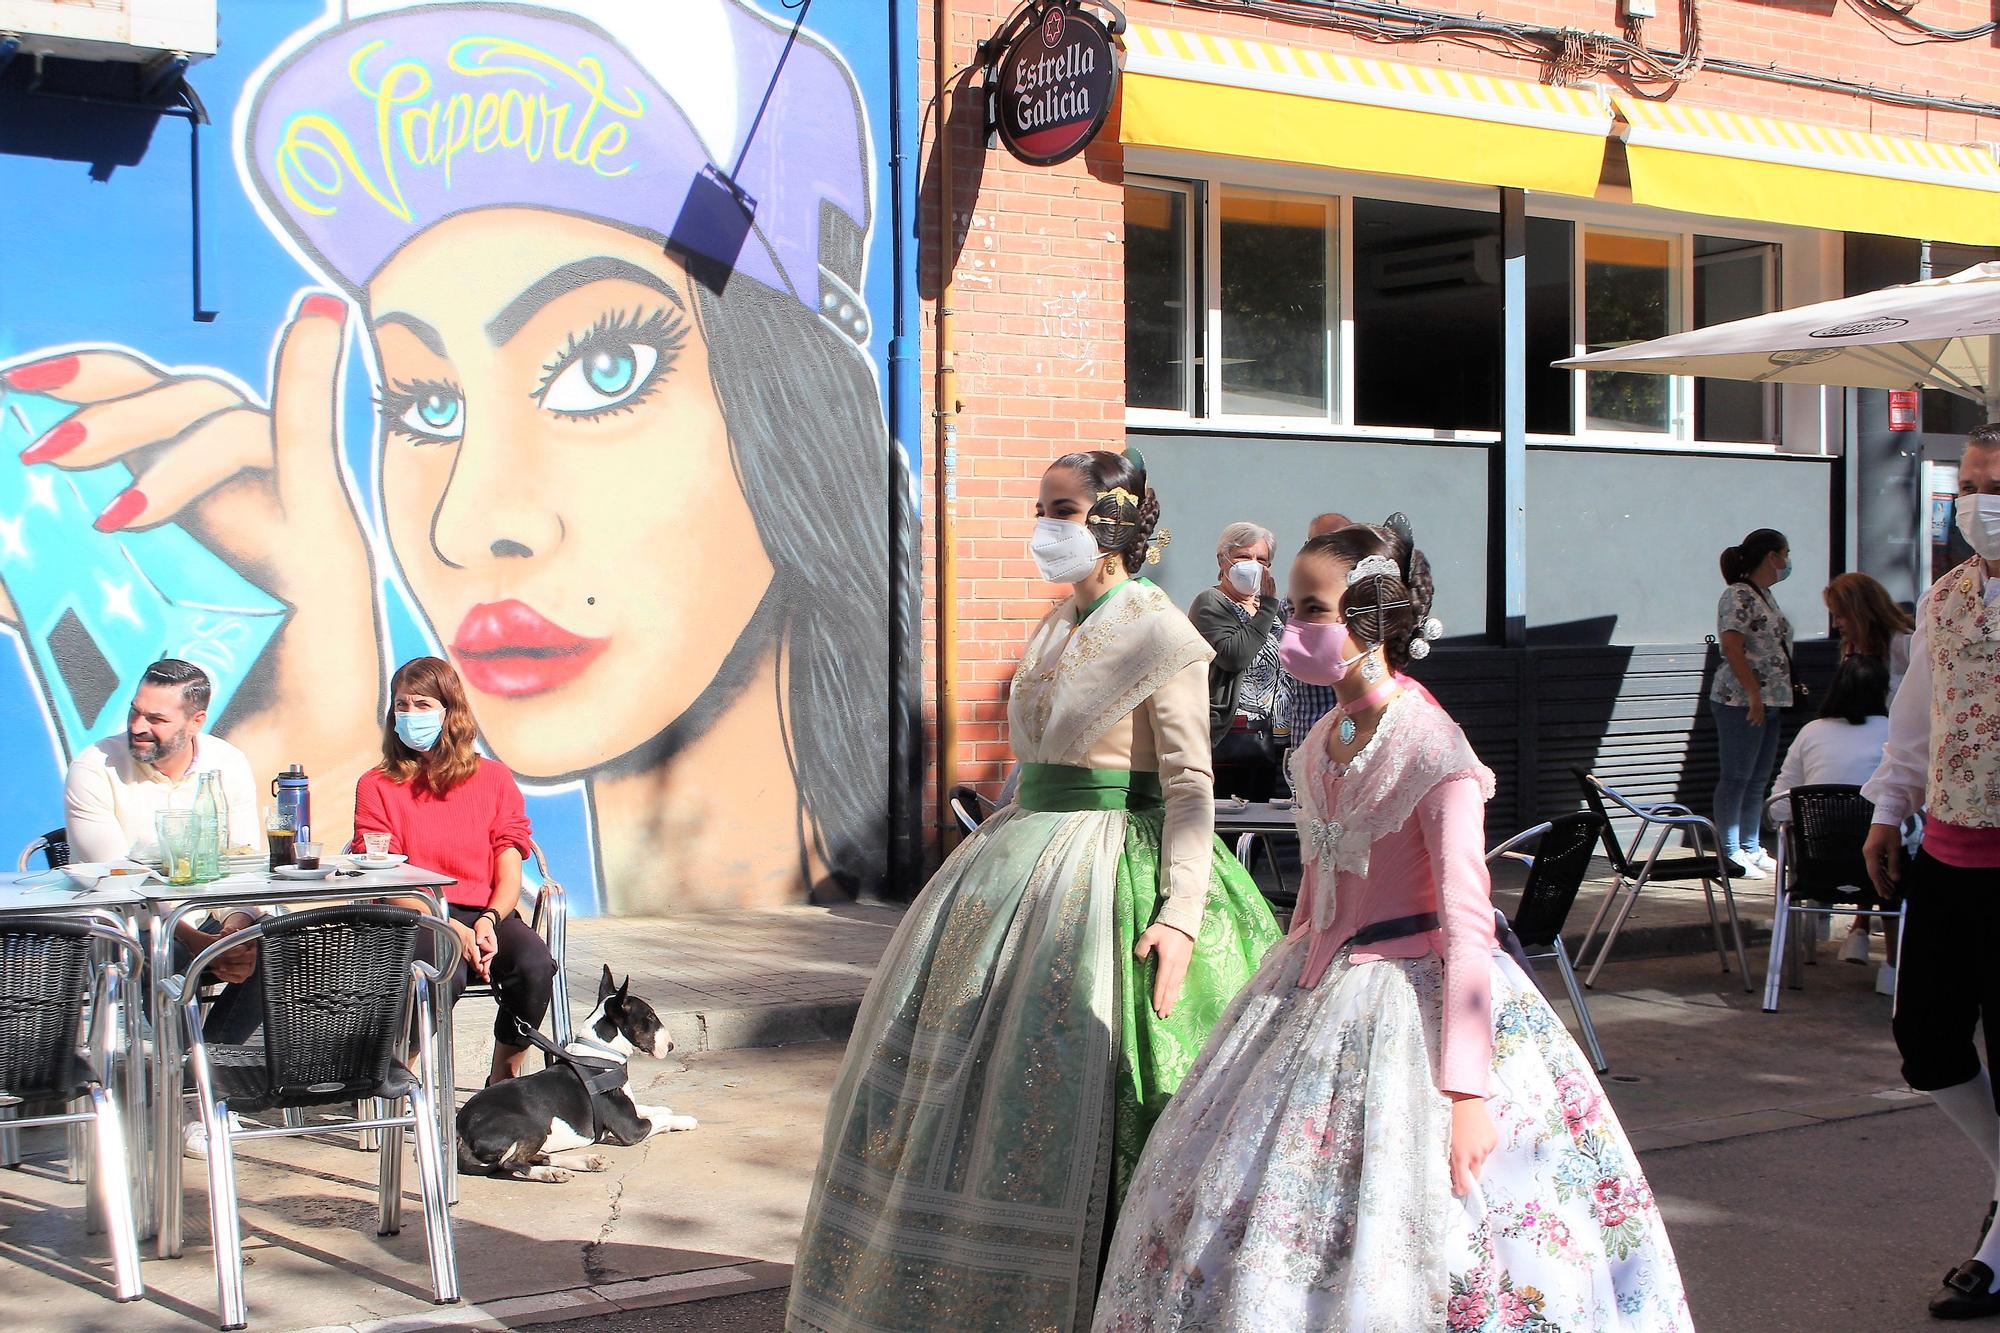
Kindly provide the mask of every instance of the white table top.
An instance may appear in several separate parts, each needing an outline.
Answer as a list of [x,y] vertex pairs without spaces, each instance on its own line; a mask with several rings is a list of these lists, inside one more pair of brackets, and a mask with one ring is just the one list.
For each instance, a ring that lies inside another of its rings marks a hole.
[[1271,802],[1252,802],[1240,805],[1228,799],[1216,799],[1215,804],[1215,819],[1217,826],[1226,828],[1289,829],[1295,825],[1296,807],[1292,805],[1279,806]]
[[[0,912],[52,911],[129,907],[144,903],[197,902],[209,899],[254,900],[261,894],[275,900],[304,896],[365,897],[373,894],[419,889],[437,889],[455,882],[450,876],[407,864],[384,870],[369,870],[315,880],[281,878],[266,871],[238,873],[199,885],[174,886],[152,876],[113,876],[85,890],[61,871],[0,874]],[[338,857],[333,862],[342,870],[354,869],[350,858]]]

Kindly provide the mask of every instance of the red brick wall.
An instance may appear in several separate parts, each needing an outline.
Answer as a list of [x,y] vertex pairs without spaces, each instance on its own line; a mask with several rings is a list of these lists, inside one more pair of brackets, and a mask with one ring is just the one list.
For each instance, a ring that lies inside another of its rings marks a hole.
[[[1120,447],[1123,439],[1122,167],[1115,114],[1085,155],[1049,169],[1024,166],[999,147],[986,149],[979,128],[980,87],[974,47],[1013,11],[1000,0],[960,0],[951,7],[954,32],[948,67],[961,73],[954,136],[955,215],[949,244],[941,244],[936,166],[935,48],[933,4],[920,2],[920,99],[925,103],[922,217],[924,410],[935,412],[936,326],[941,260],[949,256],[955,268],[955,354],[959,395],[956,530],[960,726],[954,780],[996,790],[1009,765],[1003,692],[1024,635],[1051,602],[1025,551],[1036,487],[1048,460],[1071,449]],[[2000,44],[1993,39],[1897,47],[1840,0],[1700,0],[1705,55],[1941,95],[2000,102]],[[2000,140],[2000,119],[1890,106],[1846,94],[1783,86],[1710,71],[1682,85],[1677,101],[1957,143]],[[1448,67],[1539,79],[1537,64],[1448,42],[1380,44],[1298,24],[1148,0],[1129,0],[1131,19]],[[934,432],[924,446],[927,805],[937,804],[937,450]],[[1495,0],[1477,5],[1437,5],[1501,19],[1617,34],[1618,1]],[[1933,27],[1969,28],[1994,17],[1978,0],[1923,0],[1914,12]],[[1648,45],[1675,48],[1681,39],[1676,0],[1658,0],[1662,14],[1645,25]]]

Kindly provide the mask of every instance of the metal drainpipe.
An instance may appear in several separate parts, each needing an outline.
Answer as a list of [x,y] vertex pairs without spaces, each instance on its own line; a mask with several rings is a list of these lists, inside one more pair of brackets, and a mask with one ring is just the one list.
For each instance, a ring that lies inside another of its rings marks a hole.
[[948,797],[958,775],[958,628],[955,535],[957,417],[960,409],[954,360],[955,264],[952,247],[955,210],[953,135],[954,125],[952,0],[933,0],[935,101],[937,106],[940,294],[936,322],[936,584],[938,635],[937,690],[938,816],[941,841],[947,848],[954,843]]

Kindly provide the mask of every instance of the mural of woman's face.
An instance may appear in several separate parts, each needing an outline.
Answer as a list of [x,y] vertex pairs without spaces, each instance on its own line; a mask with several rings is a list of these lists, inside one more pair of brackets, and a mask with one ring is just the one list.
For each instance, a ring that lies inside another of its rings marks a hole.
[[411,241],[371,281],[365,294],[380,371],[381,487],[387,533],[406,582],[467,685],[484,734],[500,759],[524,775],[550,777],[581,772],[636,748],[672,724],[713,679],[774,575],[737,479],[728,433],[709,375],[708,346],[688,273],[656,244],[609,225],[535,209],[495,208],[450,217]]

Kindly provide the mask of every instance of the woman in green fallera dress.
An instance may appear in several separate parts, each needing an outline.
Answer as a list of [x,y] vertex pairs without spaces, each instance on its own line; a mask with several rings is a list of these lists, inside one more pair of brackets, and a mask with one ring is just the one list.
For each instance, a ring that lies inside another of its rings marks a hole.
[[949,857],[906,915],[861,1008],[833,1095],[789,1302],[788,1328],[806,1333],[1071,1331],[1089,1326],[1105,1240],[1147,1134],[1219,1017],[1279,934],[1252,879],[1214,838],[1205,641],[1158,587],[1137,575],[1152,548],[1159,510],[1137,451],[1067,454],[1043,476],[1031,549],[1044,577],[1074,590],[1033,633],[1010,688],[1009,734],[1022,771],[1018,794]]

